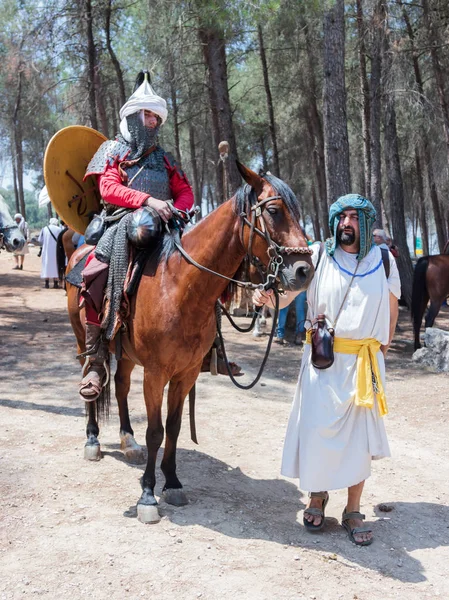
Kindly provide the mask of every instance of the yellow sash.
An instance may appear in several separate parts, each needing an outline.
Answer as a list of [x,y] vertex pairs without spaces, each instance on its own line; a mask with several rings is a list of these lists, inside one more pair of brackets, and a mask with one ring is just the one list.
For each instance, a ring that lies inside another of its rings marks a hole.
[[[378,388],[377,396],[380,416],[385,416],[388,412],[385,393],[378,364],[377,355],[381,345],[379,341],[374,338],[368,338],[360,340],[347,339],[335,337],[334,340],[334,352],[348,354],[357,354],[357,360],[356,389],[355,398],[355,405],[373,409],[375,392],[373,387],[372,374],[374,374]],[[310,329],[306,335],[306,343],[311,344],[311,337],[312,333]]]

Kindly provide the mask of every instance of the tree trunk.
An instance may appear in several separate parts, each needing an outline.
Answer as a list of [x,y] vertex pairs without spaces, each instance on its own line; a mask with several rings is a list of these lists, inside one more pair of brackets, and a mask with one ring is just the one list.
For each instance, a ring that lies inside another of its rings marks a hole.
[[118,89],[120,101],[120,106],[124,105],[126,101],[126,94],[125,87],[122,70],[118,59],[112,47],[111,38],[110,26],[112,6],[112,0],[108,0],[105,10],[105,26],[106,44],[109,55],[114,68],[116,73]]
[[[443,252],[444,247],[446,240],[445,228],[443,222],[441,209],[434,174],[433,162],[428,135],[425,128],[421,125],[419,136],[422,142],[422,151],[427,173],[427,179],[436,229],[438,244],[440,252]],[[421,98],[425,97],[424,92],[424,88],[419,61],[418,53],[415,47],[415,35],[407,11],[401,0],[397,0],[402,7],[402,12],[408,35],[412,51],[412,58],[416,84]],[[425,207],[423,206],[420,215],[425,213]],[[429,241],[427,236],[427,246],[429,251]]]
[[102,89],[101,79],[98,70],[95,70],[94,73],[96,104],[98,108],[98,113],[100,124],[100,131],[109,139],[109,128],[106,109],[104,101],[105,99],[104,93]]
[[315,241],[321,240],[320,224],[319,217],[319,207],[315,187],[312,181],[312,196],[313,210],[314,212],[312,216],[312,221]]
[[448,165],[449,163],[449,108],[446,94],[445,83],[445,79],[447,75],[443,72],[437,48],[439,37],[430,17],[428,0],[422,0],[423,16],[424,24],[428,34],[428,44],[430,47],[431,60],[435,78],[443,121],[443,126],[445,135],[446,147],[448,155]]
[[264,84],[266,97],[269,122],[269,128],[273,152],[273,171],[276,176],[280,178],[280,167],[277,142],[272,96],[269,81],[267,62],[263,38],[263,32],[260,23],[258,27],[259,51],[262,65]]
[[93,27],[92,4],[91,0],[85,0],[86,35],[87,37],[88,81],[89,116],[92,128],[98,131],[97,109],[96,104],[95,81],[96,59],[96,55],[93,31]]
[[[400,250],[397,263],[400,276],[403,296],[408,306],[411,306],[413,274],[413,268],[407,243],[407,239],[404,209],[404,189],[400,162],[396,123],[395,102],[393,92],[391,91],[385,95],[384,122],[385,160],[389,194],[393,233],[394,238]],[[389,74],[391,65],[391,60],[387,46],[385,55],[386,61],[385,70]]]
[[181,158],[179,124],[179,114],[177,96],[177,92],[173,56],[169,47],[168,50],[168,72],[170,92],[172,107],[172,118],[174,131],[175,149],[176,159],[180,166],[182,163]]
[[[216,28],[208,27],[200,27],[198,33],[203,52],[204,59],[209,75],[208,91],[213,124],[216,149],[220,142],[226,140],[229,144],[230,150],[227,162],[227,171],[229,183],[233,193],[241,183],[241,177],[236,165],[236,161],[238,157],[229,97],[227,72],[225,43],[222,32]],[[226,200],[223,196],[223,179],[220,183],[221,164],[217,164],[217,194],[221,201]]]
[[190,148],[191,164],[192,172],[195,203],[195,206],[199,207],[200,211],[197,216],[197,220],[201,219],[202,215],[202,196],[200,184],[198,174],[198,169],[196,156],[195,135],[195,130],[193,126],[192,122],[190,122],[189,129],[189,140]]
[[324,62],[323,66],[324,74],[323,102],[324,140],[325,153],[327,198],[329,205],[336,201],[338,197],[348,194],[351,190],[349,156],[349,148],[347,126],[345,78],[345,37],[344,14],[344,0],[336,0],[335,5],[324,14]]
[[323,191],[322,180],[323,182],[322,176],[325,169],[321,166],[318,149],[316,147],[316,142],[313,133],[312,119],[308,119],[308,114],[306,114],[306,122],[309,133],[309,142],[308,153],[311,155],[313,166],[314,177],[318,191],[318,199],[314,186],[314,191],[317,204],[314,203],[314,208],[316,211],[316,217],[321,227],[322,234],[319,234],[317,239],[326,239],[330,237],[330,231],[328,221],[328,211],[327,198],[325,192],[325,185]]
[[366,60],[365,33],[365,28],[363,16],[363,0],[356,0],[357,20],[357,27],[359,43],[360,83],[360,87],[362,99],[362,129],[364,153],[364,184],[362,188],[362,193],[369,198],[371,197],[370,183],[371,169],[370,125],[370,91],[367,73]]
[[375,6],[372,21],[373,41],[371,65],[371,75],[370,80],[371,84],[370,97],[370,157],[371,161],[370,190],[370,198],[376,210],[377,216],[376,225],[382,227],[381,193],[381,129],[382,61],[382,56],[384,40],[385,12],[384,0],[378,0]]
[[118,132],[119,128],[118,115],[119,117],[119,109],[116,104],[114,95],[110,93],[109,98],[109,102],[111,110],[111,120],[113,132],[114,137]]
[[13,181],[15,201],[16,213],[20,213],[20,207],[19,192],[17,182],[17,177],[16,160],[15,149],[14,136],[13,129],[11,129],[11,158],[13,173]]
[[12,130],[14,147],[15,165],[15,174],[16,180],[15,191],[17,188],[16,199],[16,203],[21,207],[19,211],[26,220],[26,211],[24,195],[23,174],[23,156],[22,133],[22,125],[20,112],[21,108],[22,100],[23,72],[23,65],[19,63],[18,72],[18,80],[16,100],[14,110],[12,121]]
[[314,51],[314,40],[311,34],[309,25],[303,17],[300,21],[300,25],[304,32],[305,36],[307,56],[306,67],[307,65],[307,80],[305,85],[307,96],[308,106],[308,110],[305,118],[310,135],[313,148],[313,157],[314,165],[318,187],[318,202],[320,209],[320,219],[324,238],[328,238],[330,234],[328,223],[328,211],[326,177],[324,140],[323,127],[317,103],[318,91],[315,74],[316,62]]
[[266,173],[269,169],[268,165],[267,154],[265,144],[264,136],[262,133],[260,136],[260,148],[262,159],[262,167],[264,172]]
[[429,240],[428,227],[425,206],[424,189],[421,160],[417,144],[415,147],[415,161],[417,177],[418,212],[418,217],[420,225],[423,254],[428,256],[429,252]]

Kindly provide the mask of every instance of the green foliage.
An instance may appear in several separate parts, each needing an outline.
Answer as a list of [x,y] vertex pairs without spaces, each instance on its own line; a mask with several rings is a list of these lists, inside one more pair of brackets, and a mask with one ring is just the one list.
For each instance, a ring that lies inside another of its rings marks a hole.
[[[131,93],[137,72],[144,67],[150,70],[154,89],[168,100],[169,118],[161,133],[162,144],[176,153],[174,111],[176,102],[180,153],[186,173],[192,174],[191,140],[193,136],[202,190],[214,189],[218,153],[213,141],[207,72],[198,35],[198,28],[209,28],[219,33],[226,45],[227,71],[235,131],[241,160],[257,169],[263,165],[263,153],[270,169],[272,152],[265,88],[259,50],[257,27],[261,25],[265,44],[282,174],[303,199],[306,211],[312,213],[311,193],[317,186],[313,157],[317,149],[317,139],[310,126],[311,106],[315,104],[321,119],[322,71],[322,26],[324,13],[335,5],[335,0],[164,0],[122,2],[112,0],[110,28],[112,48],[121,68],[127,95]],[[16,158],[12,150],[16,126],[20,124],[25,172],[34,174],[37,190],[43,185],[42,164],[46,144],[57,130],[72,123],[90,125],[88,94],[89,87],[85,3],[81,0],[48,0],[44,3],[31,0],[0,0],[2,19],[0,23],[0,88],[2,95],[0,110],[0,147],[4,162]],[[404,2],[413,26],[425,88],[425,98],[417,94],[409,41],[398,2],[388,0],[386,4],[394,52],[391,80],[394,84],[401,160],[410,199],[407,210],[412,217],[415,213],[416,194],[414,163],[414,151],[422,127],[428,132],[438,187],[442,198],[449,185],[445,140],[438,97],[420,3]],[[351,176],[356,188],[363,180],[363,151],[359,48],[355,0],[345,2],[347,119],[351,153]],[[93,31],[95,44],[97,103],[103,105],[105,118],[99,126],[111,138],[118,130],[120,101],[117,72],[108,48],[105,28],[108,0],[92,0]],[[430,0],[431,16],[440,40],[447,40],[449,9],[443,0]],[[372,17],[375,0],[363,0],[369,78]],[[45,209],[38,209],[36,201],[26,194],[27,219],[36,227],[46,221]],[[449,81],[449,47],[442,43],[438,49],[443,75]],[[19,79],[21,83],[21,102],[17,107]]]

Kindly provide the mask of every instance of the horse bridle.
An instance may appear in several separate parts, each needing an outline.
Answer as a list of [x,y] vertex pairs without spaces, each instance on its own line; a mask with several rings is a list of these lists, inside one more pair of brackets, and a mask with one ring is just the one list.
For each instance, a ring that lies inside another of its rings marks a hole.
[[[247,254],[251,263],[256,266],[255,258],[252,253],[252,245],[255,232],[262,237],[263,237],[267,244],[267,252],[270,260],[266,268],[267,274],[265,283],[258,287],[262,287],[266,289],[273,287],[284,261],[283,255],[298,254],[310,255],[314,252],[308,247],[291,247],[281,246],[272,239],[267,228],[263,212],[266,204],[272,200],[278,199],[283,200],[282,196],[278,195],[271,196],[258,201],[254,188],[253,187],[248,195],[251,215],[251,220],[248,219],[248,215],[245,211],[239,214],[242,219],[241,241],[244,246],[243,237],[244,223],[250,227],[250,231],[248,243]],[[256,227],[256,219],[260,225],[260,227]],[[255,195],[257,200],[252,204]]]
[[[283,200],[282,196],[276,195],[258,201],[255,189],[251,188],[248,197],[251,216],[251,220],[248,219],[248,212],[241,212],[239,216],[242,220],[241,241],[244,248],[243,232],[245,224],[250,227],[250,231],[248,245],[246,252],[252,262],[255,258],[252,253],[252,246],[255,233],[263,237],[267,244],[267,251],[269,258],[269,262],[266,268],[267,273],[265,282],[261,284],[255,284],[234,279],[214,271],[196,262],[184,249],[176,240],[174,243],[176,247],[187,261],[201,270],[215,275],[246,289],[268,289],[274,287],[280,269],[284,262],[283,254],[299,254],[310,255],[313,253],[310,248],[281,246],[272,239],[268,230],[263,213],[265,206],[269,201],[277,199]],[[189,214],[179,210],[172,206],[173,212],[185,222],[185,217],[180,214],[183,213],[190,220]],[[253,205],[254,197],[256,198],[255,202]],[[166,229],[169,231],[167,224]]]

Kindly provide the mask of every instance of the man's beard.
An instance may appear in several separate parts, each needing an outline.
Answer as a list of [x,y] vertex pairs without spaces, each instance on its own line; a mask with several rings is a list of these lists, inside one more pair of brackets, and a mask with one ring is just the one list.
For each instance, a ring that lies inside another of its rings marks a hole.
[[[347,246],[351,246],[355,241],[355,232],[353,228],[349,226],[344,229],[345,228],[339,228],[337,232],[337,238],[341,245]],[[345,231],[345,229],[349,230],[351,231]]]

